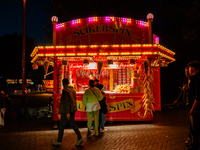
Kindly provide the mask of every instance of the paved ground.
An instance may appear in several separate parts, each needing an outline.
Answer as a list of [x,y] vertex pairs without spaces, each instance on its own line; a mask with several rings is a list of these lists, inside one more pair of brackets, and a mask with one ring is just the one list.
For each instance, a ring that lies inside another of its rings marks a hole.
[[75,147],[76,140],[76,136],[72,129],[69,128],[69,125],[66,127],[62,145],[61,147],[54,147],[51,143],[57,138],[58,130],[53,128],[54,123],[52,122],[50,118],[18,118],[16,112],[11,112],[10,117],[8,124],[0,129],[0,149],[3,150],[67,150],[80,150],[141,150],[145,149],[150,150],[152,149],[157,150],[182,150],[186,149],[184,142],[187,137],[188,133],[188,127],[185,108],[179,108],[173,109],[165,108],[160,112],[156,112],[153,122],[118,122],[112,124],[108,122],[106,124],[106,131],[100,133],[99,137],[92,136],[91,139],[86,138],[86,122],[77,122],[77,124],[80,129],[84,142],[80,147]]

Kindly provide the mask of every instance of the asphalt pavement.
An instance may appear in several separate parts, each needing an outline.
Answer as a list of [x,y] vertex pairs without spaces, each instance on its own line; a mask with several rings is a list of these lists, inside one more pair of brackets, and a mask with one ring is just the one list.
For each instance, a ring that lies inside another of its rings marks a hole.
[[75,146],[77,138],[73,130],[67,124],[65,131],[61,147],[55,147],[51,144],[57,139],[58,133],[58,129],[53,129],[54,123],[51,117],[44,116],[42,117],[23,117],[15,110],[10,111],[9,118],[5,126],[0,128],[0,150],[63,150],[121,150],[184,150],[187,148],[184,143],[187,138],[189,132],[188,128],[187,117],[187,113],[185,107],[175,108],[171,108],[163,107],[161,112],[155,112],[153,121],[149,122],[106,122],[105,131],[100,133],[99,137],[92,136],[91,139],[86,137],[87,130],[86,126],[87,122],[77,122],[77,126],[78,126],[82,135],[84,142],[81,146],[77,147]]

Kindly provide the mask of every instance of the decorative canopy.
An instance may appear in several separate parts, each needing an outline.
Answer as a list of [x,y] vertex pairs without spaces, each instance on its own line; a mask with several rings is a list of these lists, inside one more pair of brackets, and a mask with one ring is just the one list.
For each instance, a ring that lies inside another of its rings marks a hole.
[[[93,57],[97,60],[129,60],[133,59],[138,60],[142,58],[147,58],[152,62],[162,62],[168,65],[168,64],[176,60],[174,58],[175,53],[172,51],[159,44],[159,37],[151,33],[151,22],[147,22],[138,20],[134,20],[130,18],[112,17],[107,16],[105,17],[92,17],[80,19],[73,20],[68,22],[61,23],[56,25],[54,32],[56,32],[54,39],[54,46],[41,46],[35,47],[31,54],[32,60],[31,62],[34,63],[39,60],[43,61],[48,57],[51,63],[56,56],[58,59],[73,60],[80,60],[87,59]],[[153,19],[153,14],[148,14],[147,19]],[[58,19],[55,17],[51,17],[55,20]]]
[[76,57],[83,58],[95,56],[96,57],[100,57],[100,56],[110,60],[111,59],[117,59],[115,58],[122,59],[131,59],[143,57],[147,57],[152,60],[158,60],[162,59],[164,61],[168,64],[176,60],[174,58],[175,53],[172,51],[158,44],[134,44],[132,45],[128,44],[126,45],[78,45],[58,46],[41,46],[35,47],[32,53],[31,52],[31,57],[33,58],[31,62],[33,63],[39,59],[44,59],[47,57],[54,59],[54,57],[64,57],[72,59],[75,59]]

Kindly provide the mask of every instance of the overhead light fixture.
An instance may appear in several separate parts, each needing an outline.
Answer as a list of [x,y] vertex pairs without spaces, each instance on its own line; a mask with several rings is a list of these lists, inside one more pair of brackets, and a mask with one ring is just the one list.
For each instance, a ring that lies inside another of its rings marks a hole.
[[90,64],[89,62],[88,69],[97,69],[97,63],[93,62],[91,62]]

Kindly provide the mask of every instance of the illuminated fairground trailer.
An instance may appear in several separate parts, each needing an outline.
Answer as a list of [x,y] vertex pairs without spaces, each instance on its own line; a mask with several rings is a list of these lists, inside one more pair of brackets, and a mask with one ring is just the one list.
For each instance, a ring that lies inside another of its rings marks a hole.
[[77,93],[77,104],[78,110],[75,116],[75,120],[80,121],[86,121],[87,117],[84,104],[83,106],[83,95],[86,88],[88,88],[88,81],[91,79],[99,79],[104,86],[103,90],[105,91],[107,103],[109,111],[106,115],[106,121],[149,121],[153,120],[153,111],[161,111],[160,73],[160,67],[167,67],[169,63],[175,61],[174,57],[175,53],[159,44],[159,39],[156,35],[152,34],[151,22],[153,21],[153,14],[147,14],[147,22],[143,21],[135,20],[129,18],[111,17],[92,17],[83,19],[79,19],[57,24],[58,18],[56,17],[52,17],[53,27],[54,25],[53,36],[53,46],[41,46],[35,47],[31,55],[32,58],[33,68],[36,69],[38,65],[44,65],[46,73],[47,75],[48,66],[50,65],[54,66],[53,78],[53,118],[55,121],[60,119],[59,108],[60,99],[63,88],[62,83],[62,78],[69,78],[71,86],[73,86]]

